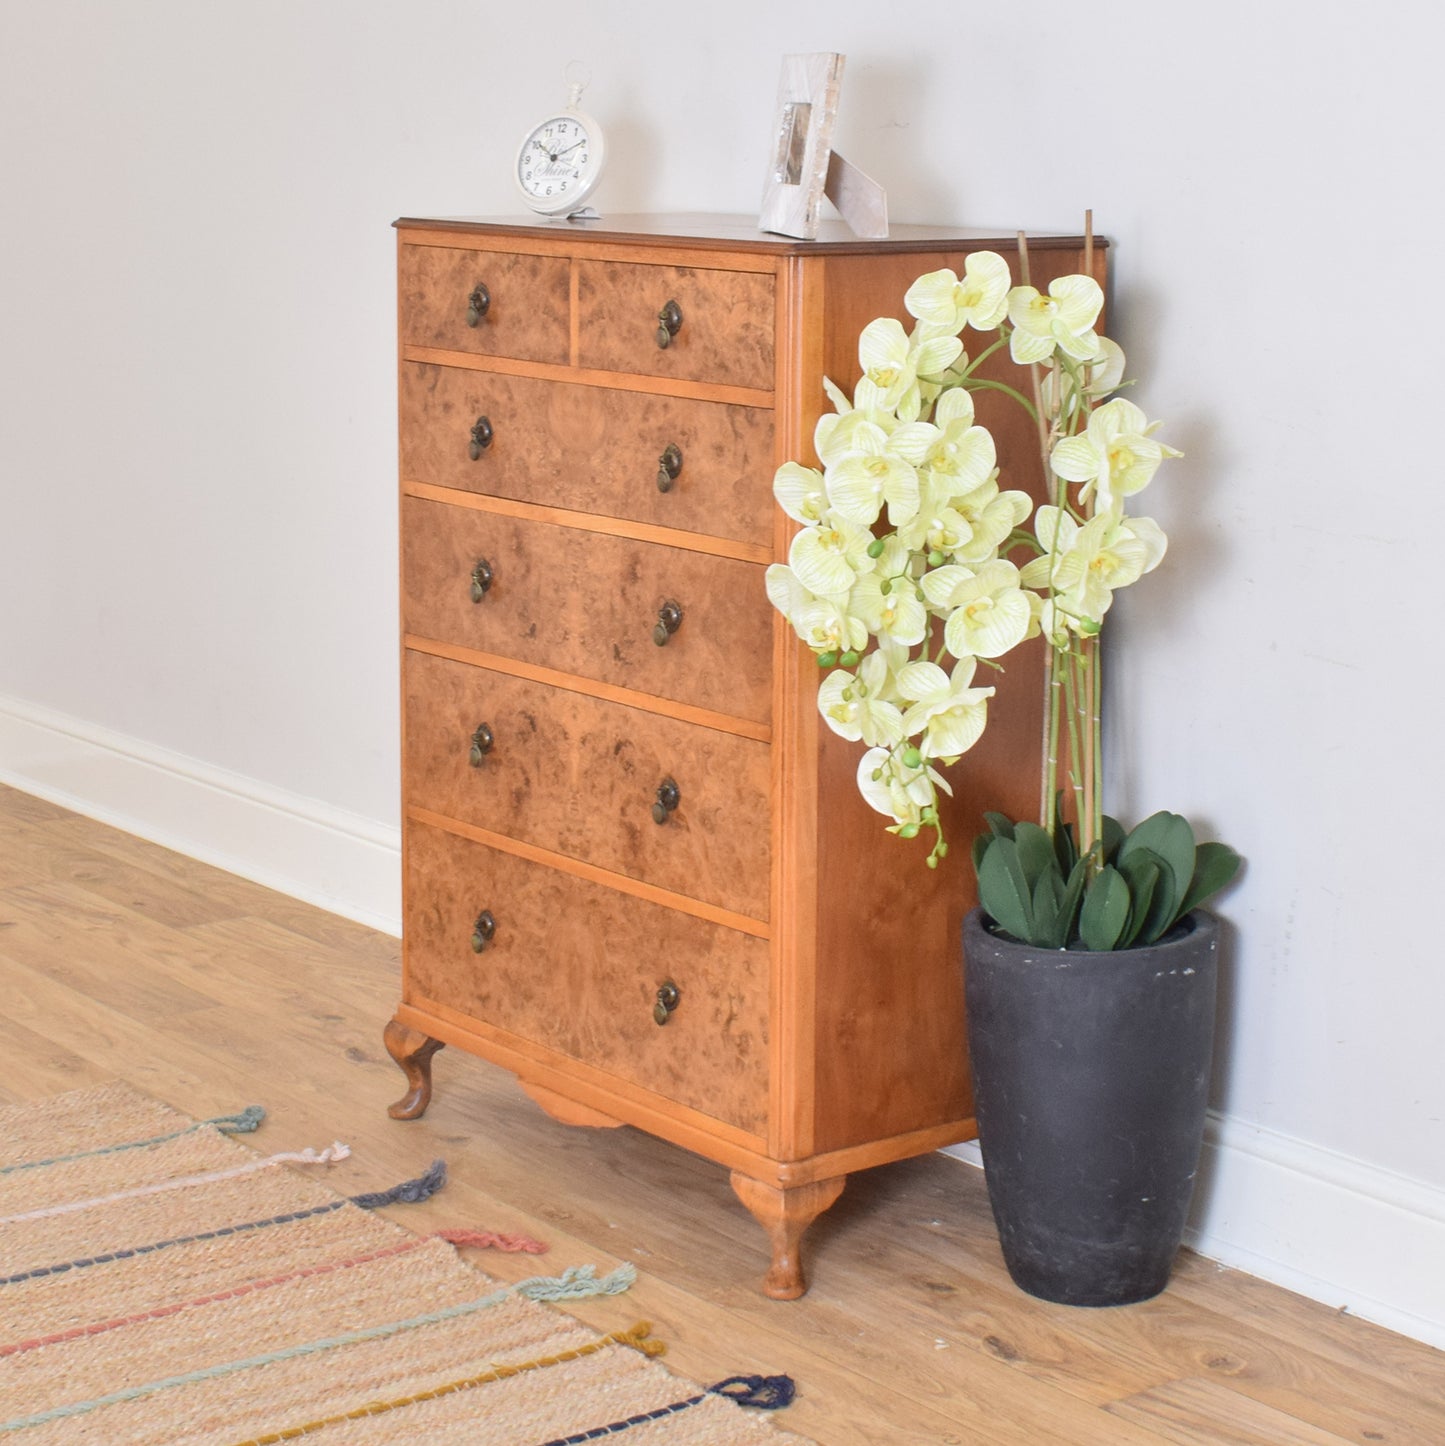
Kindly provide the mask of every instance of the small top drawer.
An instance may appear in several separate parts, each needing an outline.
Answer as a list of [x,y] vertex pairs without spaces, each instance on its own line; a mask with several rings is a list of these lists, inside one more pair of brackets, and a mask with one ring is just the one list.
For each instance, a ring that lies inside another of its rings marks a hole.
[[770,273],[740,272],[661,265],[582,260],[578,263],[579,364],[588,368],[733,385],[769,391],[774,388],[774,278]]
[[408,244],[401,245],[399,260],[400,331],[403,344],[564,365],[569,359],[569,264],[566,258]]

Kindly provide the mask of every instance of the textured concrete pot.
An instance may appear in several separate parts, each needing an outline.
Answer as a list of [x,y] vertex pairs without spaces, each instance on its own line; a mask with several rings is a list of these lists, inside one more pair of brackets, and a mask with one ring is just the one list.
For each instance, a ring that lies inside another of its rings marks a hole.
[[1008,1270],[1019,1288],[1044,1299],[1081,1306],[1119,1305],[1147,1299],[1163,1290],[1182,1238],[1202,1145],[1211,1061],[1217,980],[1218,921],[1206,914],[1193,913],[1167,939],[1147,948],[1104,953],[1039,949],[993,935],[976,908],[963,922],[968,1031],[979,1134],[989,1194]]

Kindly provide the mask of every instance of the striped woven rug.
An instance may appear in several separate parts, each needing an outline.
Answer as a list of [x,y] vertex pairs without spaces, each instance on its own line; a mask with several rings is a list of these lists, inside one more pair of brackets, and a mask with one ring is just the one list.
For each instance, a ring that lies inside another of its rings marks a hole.
[[326,1183],[327,1163],[349,1153],[343,1144],[267,1156],[234,1138],[257,1129],[261,1109],[199,1123],[121,1083],[0,1110],[0,1446],[254,1446],[309,1437],[320,1445],[549,1446],[605,1439],[629,1446],[772,1446],[804,1439],[779,1430],[765,1413],[792,1399],[787,1377],[739,1377],[706,1389],[673,1375],[651,1358],[663,1349],[645,1324],[603,1337],[545,1302],[625,1290],[635,1274],[629,1265],[601,1277],[586,1267],[506,1286],[479,1272],[458,1251],[478,1247],[541,1252],[538,1242],[464,1229],[417,1236],[375,1213],[376,1205],[424,1198],[443,1183],[444,1165],[386,1191],[346,1198]]

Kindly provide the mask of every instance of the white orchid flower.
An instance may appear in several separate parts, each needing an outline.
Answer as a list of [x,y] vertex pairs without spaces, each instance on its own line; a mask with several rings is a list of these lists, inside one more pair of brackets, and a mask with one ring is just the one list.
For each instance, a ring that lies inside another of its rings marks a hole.
[[816,469],[804,467],[790,460],[781,465],[775,473],[773,488],[775,498],[785,513],[794,520],[807,525],[815,524],[821,520],[827,507],[827,497],[822,473]]
[[1010,534],[1029,517],[1034,504],[1028,494],[1020,490],[999,491],[995,480],[991,479],[981,487],[963,497],[955,499],[955,507],[969,525],[972,535],[966,543],[953,550],[954,561],[969,566],[976,566],[993,559]]
[[[894,410],[881,404],[882,392],[866,375],[858,381],[852,401],[828,378],[823,378],[823,385],[835,408],[835,412],[822,414],[815,425],[814,449],[826,466],[830,450],[845,454],[848,449],[846,438],[849,428],[864,423],[869,423],[889,434],[899,426],[899,420]],[[843,435],[836,443],[833,439],[836,431]]]
[[826,394],[833,404],[836,413],[841,415],[847,413],[853,409],[851,401],[843,391],[829,378],[825,376],[823,380],[823,386]]
[[797,580],[790,567],[775,562],[767,567],[764,577],[766,594],[774,608],[790,621],[794,622],[797,612],[812,596]]
[[924,810],[937,807],[937,794],[939,790],[951,795],[952,789],[943,777],[923,758],[917,766],[910,766],[901,755],[907,750],[896,745],[891,750],[879,747],[869,749],[860,760],[856,776],[859,790],[866,802],[878,812],[893,819],[896,826],[918,828],[922,823]]
[[956,336],[928,336],[916,331],[911,339],[895,318],[878,318],[866,326],[860,335],[859,359],[865,378],[879,389],[878,405],[894,411],[902,421],[917,419],[921,405],[918,377],[940,375],[962,355],[962,344]]
[[1031,286],[1015,287],[1008,295],[1008,317],[1014,328],[1010,338],[1010,353],[1015,363],[1026,364],[1048,360],[1057,348],[1076,361],[1090,361],[1099,355],[1099,338],[1092,329],[1103,303],[1103,291],[1092,278],[1082,275],[1060,277],[1050,283],[1047,296]]
[[[1046,553],[1027,564],[1020,574],[1025,587],[1051,587],[1056,612],[1062,612],[1077,632],[1096,633],[1118,589],[1131,584],[1160,563],[1168,543],[1164,533],[1151,518],[1128,518],[1117,512],[1099,513],[1082,525],[1056,507],[1041,507],[1036,522],[1036,534]],[[1058,617],[1045,619],[1045,631],[1057,631]]]
[[844,667],[833,670],[819,687],[817,702],[819,711],[831,730],[848,741],[862,741],[870,746],[888,746],[903,740],[902,712],[888,695],[893,689],[886,658],[876,650],[865,657],[855,674]]
[[974,746],[984,734],[987,721],[987,700],[995,694],[992,687],[976,688],[971,685],[977,664],[973,658],[960,659],[950,674],[936,664],[922,660],[898,672],[897,691],[912,704],[903,713],[903,727],[908,737],[922,735],[917,746],[924,758],[953,761]]
[[950,479],[946,477],[940,479],[927,470],[920,474],[921,488],[919,510],[912,519],[897,530],[896,536],[907,550],[930,556],[936,553],[948,558],[969,547],[974,537],[973,527],[967,518],[952,505],[953,491]]
[[957,660],[971,657],[998,658],[1026,638],[1033,616],[1027,596],[1021,588],[1019,569],[1006,560],[998,559],[983,563],[976,569],[956,565],[940,567],[925,575],[920,586],[935,611],[946,618],[944,638],[946,648]]
[[963,496],[984,484],[992,474],[997,461],[996,447],[992,434],[985,428],[975,424],[972,399],[964,388],[955,388],[944,393],[937,405],[934,415],[934,438],[921,462],[935,478],[948,483],[950,496]]
[[1082,400],[1093,401],[1106,397],[1121,385],[1125,368],[1125,355],[1121,348],[1108,336],[1098,335],[1099,353],[1097,359],[1077,365],[1077,383],[1067,368],[1049,369],[1041,378],[1041,397],[1045,413],[1053,414],[1061,410],[1057,397],[1056,378],[1061,383],[1066,410],[1072,412]]
[[1122,348],[1108,336],[1098,335],[1099,351],[1097,356],[1082,366],[1085,395],[1091,398],[1105,397],[1118,388],[1123,379],[1126,362]]
[[1149,423],[1143,411],[1125,398],[1115,398],[1092,411],[1084,433],[1058,442],[1049,459],[1056,474],[1067,481],[1085,484],[1079,498],[1085,502],[1097,487],[1099,509],[1110,510],[1118,499],[1140,492],[1152,479],[1162,459],[1183,455],[1152,437],[1160,423]]
[[[890,427],[883,426],[871,411],[864,409],[851,409],[844,414],[824,414],[815,427],[814,448],[825,469],[863,450],[876,450],[886,441]],[[893,418],[890,426],[897,426],[897,420]]]
[[[872,527],[886,502],[890,525],[896,527],[911,518],[919,507],[920,486],[917,465],[927,453],[938,433],[933,424],[917,422],[903,424],[890,434],[864,421],[836,428],[827,438],[825,484],[830,502],[838,515],[862,526]],[[854,412],[843,423],[861,414]]]
[[874,570],[874,562],[867,550],[873,539],[869,530],[837,516],[830,510],[821,523],[798,532],[791,542],[788,562],[800,585],[816,596],[844,599],[859,577]]
[[1167,550],[1167,536],[1154,519],[1143,516],[1123,516],[1121,526],[1143,550],[1142,575],[1154,570],[1162,560]]
[[1007,296],[1011,279],[1007,263],[996,252],[982,251],[968,255],[962,280],[949,268],[932,272],[916,280],[905,295],[904,304],[910,314],[942,332],[957,334],[966,324],[980,331],[994,330],[1003,319],[1007,310]]
[[907,578],[890,578],[880,570],[859,578],[848,599],[849,614],[861,620],[869,634],[882,638],[886,637],[908,649],[924,641],[928,626],[928,614],[913,582]]
[[783,564],[771,564],[765,572],[765,588],[770,602],[791,624],[798,637],[816,653],[859,651],[867,645],[868,633],[863,622],[849,613],[844,605],[836,599],[818,597],[800,584],[790,568]]

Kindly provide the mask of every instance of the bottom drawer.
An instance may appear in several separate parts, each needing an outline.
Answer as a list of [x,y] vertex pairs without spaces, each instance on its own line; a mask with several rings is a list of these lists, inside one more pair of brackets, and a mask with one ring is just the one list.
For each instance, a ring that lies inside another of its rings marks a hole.
[[[768,1081],[767,1008],[769,953],[767,941],[606,888],[422,824],[408,823],[404,924],[405,1000],[421,1008],[429,1000],[750,1132],[765,1134]],[[678,1002],[662,1026],[653,1017],[660,989],[675,985]],[[484,911],[492,921],[480,953],[472,946]]]

